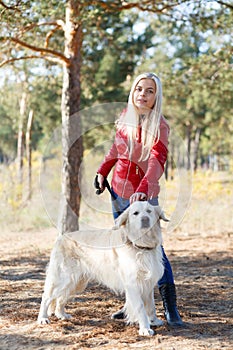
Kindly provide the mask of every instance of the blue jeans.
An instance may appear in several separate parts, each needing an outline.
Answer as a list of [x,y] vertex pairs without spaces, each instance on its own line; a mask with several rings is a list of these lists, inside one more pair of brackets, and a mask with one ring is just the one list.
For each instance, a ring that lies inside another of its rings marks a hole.
[[[115,220],[130,204],[128,199],[125,199],[118,196],[112,189],[112,197],[111,195],[112,201],[112,206],[113,216]],[[169,261],[166,255],[163,246],[162,249],[163,257],[164,269],[164,273],[162,277],[158,282],[158,287],[160,287],[164,284],[174,284],[174,279],[172,269]],[[150,204],[155,206],[158,205],[158,197],[147,200]]]

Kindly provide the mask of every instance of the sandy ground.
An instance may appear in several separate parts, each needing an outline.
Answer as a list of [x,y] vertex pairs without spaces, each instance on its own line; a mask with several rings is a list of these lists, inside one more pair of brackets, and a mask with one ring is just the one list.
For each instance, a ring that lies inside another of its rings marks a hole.
[[[1,269],[0,274],[1,303],[0,308],[0,350],[17,349],[68,349],[159,349],[164,350],[233,349],[233,278],[232,265],[233,261],[232,252],[233,232],[196,234],[186,234],[179,229],[164,238],[164,245],[172,265],[176,282],[177,289],[179,310],[187,326],[183,329],[172,329],[165,325],[154,329],[156,334],[152,337],[142,337],[138,335],[138,326],[128,326],[122,321],[112,321],[109,316],[123,305],[124,298],[115,295],[110,290],[94,284],[90,285],[84,293],[79,295],[68,304],[67,309],[73,316],[70,321],[59,321],[52,317],[50,325],[38,326],[36,322],[39,309],[45,276],[45,269],[49,259],[49,253],[58,232],[53,228],[44,230],[21,232],[0,232]],[[158,291],[155,290],[157,313],[160,318],[164,319],[162,304]]]

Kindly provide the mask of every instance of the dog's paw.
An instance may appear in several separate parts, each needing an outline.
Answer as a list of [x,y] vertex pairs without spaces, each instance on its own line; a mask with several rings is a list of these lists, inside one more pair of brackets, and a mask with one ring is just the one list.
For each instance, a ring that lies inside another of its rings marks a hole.
[[38,318],[37,323],[40,325],[50,324],[50,320],[49,319],[45,317],[40,317],[42,318]]
[[146,328],[140,328],[139,331],[139,335],[142,336],[152,336],[154,335],[154,331],[153,330],[149,328],[150,329]]
[[58,312],[55,312],[55,316],[59,319],[64,320],[68,320],[72,318],[72,316],[71,315],[64,312],[62,313]]
[[161,326],[165,323],[164,322],[156,317],[157,318],[155,318],[151,320],[150,321],[150,325],[153,326],[158,326],[156,327]]

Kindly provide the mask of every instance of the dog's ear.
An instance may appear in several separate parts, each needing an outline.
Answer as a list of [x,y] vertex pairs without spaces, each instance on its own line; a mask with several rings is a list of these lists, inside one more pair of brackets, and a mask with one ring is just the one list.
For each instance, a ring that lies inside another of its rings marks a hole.
[[164,221],[169,222],[169,219],[166,218],[164,213],[160,206],[155,206],[155,209],[158,215],[159,215],[159,219],[162,219]]
[[119,227],[126,224],[128,218],[129,208],[127,208],[115,221],[115,227],[113,228],[117,229],[121,228]]

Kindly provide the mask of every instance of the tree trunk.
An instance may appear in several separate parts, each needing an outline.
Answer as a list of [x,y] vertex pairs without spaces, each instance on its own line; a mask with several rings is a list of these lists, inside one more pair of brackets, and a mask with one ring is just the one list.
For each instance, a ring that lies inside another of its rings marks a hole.
[[31,198],[32,189],[31,182],[32,175],[31,166],[31,134],[33,119],[33,110],[30,110],[28,118],[26,136],[26,148],[27,166],[27,192],[26,190],[27,196],[27,200],[30,200]]
[[78,221],[80,207],[81,193],[79,186],[79,171],[82,160],[83,150],[80,115],[78,113],[80,105],[80,78],[81,58],[82,36],[82,30],[80,18],[80,1],[67,1],[66,12],[65,50],[65,54],[69,59],[69,63],[64,63],[63,68],[63,80],[62,103],[61,109],[62,111],[62,155],[62,194],[60,212],[58,225],[60,233],[71,232],[79,229]]
[[187,147],[187,163],[186,167],[188,171],[189,170],[191,169],[191,135],[192,127],[191,125],[187,125],[186,127],[186,131]]
[[193,161],[194,171],[198,170],[197,169],[198,159],[198,154],[200,142],[201,136],[201,128],[197,128],[195,134],[194,144],[193,151]]
[[27,96],[25,92],[23,92],[22,95],[20,102],[20,108],[18,130],[17,152],[17,171],[18,183],[21,184],[23,183],[23,153],[24,148],[23,141],[24,137],[23,128],[23,124],[25,115],[26,107],[26,98]]

